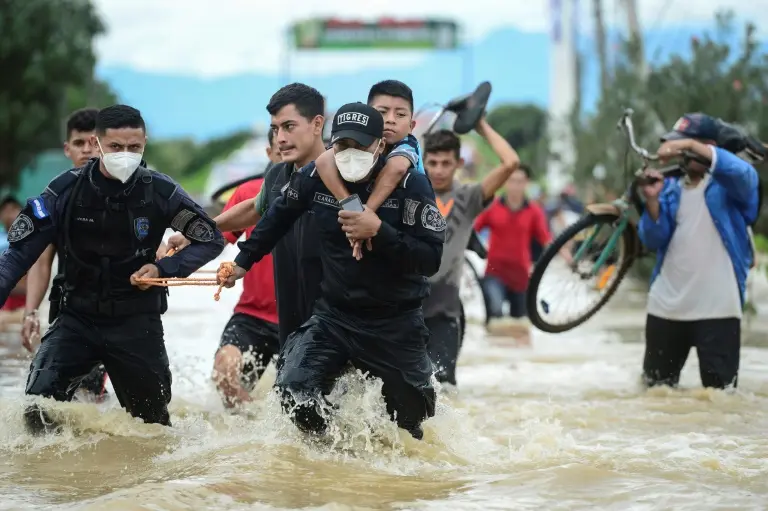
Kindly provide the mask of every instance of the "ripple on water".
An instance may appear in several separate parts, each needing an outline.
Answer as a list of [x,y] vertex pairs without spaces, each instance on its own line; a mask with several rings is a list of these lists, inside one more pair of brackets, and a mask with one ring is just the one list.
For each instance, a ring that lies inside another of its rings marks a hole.
[[[469,328],[459,368],[459,395],[441,396],[437,416],[425,424],[425,442],[418,442],[396,429],[386,418],[378,384],[351,373],[343,378],[347,394],[333,396],[341,404],[329,442],[307,442],[286,419],[270,389],[275,373],[271,367],[255,391],[258,400],[239,415],[225,413],[209,379],[213,354],[221,331],[238,296],[238,290],[225,290],[219,303],[212,301],[210,289],[173,290],[170,310],[165,320],[168,351],[173,371],[172,428],[141,424],[124,413],[113,398],[100,405],[73,403],[54,406],[68,422],[61,435],[33,438],[24,433],[21,424],[23,382],[29,359],[6,341],[0,348],[0,509],[170,509],[321,509],[325,510],[368,509],[637,509],[761,509],[765,507],[768,477],[768,351],[754,348],[743,349],[739,391],[730,393],[700,389],[696,357],[693,352],[681,380],[683,390],[655,389],[645,392],[639,385],[642,345],[622,342],[614,335],[591,327],[556,336],[535,333],[532,348],[516,349],[484,336],[476,325]],[[223,258],[232,259],[231,247]]]

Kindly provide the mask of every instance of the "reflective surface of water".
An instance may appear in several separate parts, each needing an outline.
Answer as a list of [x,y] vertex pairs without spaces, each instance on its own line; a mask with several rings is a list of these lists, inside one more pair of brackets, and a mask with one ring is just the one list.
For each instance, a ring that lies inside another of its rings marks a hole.
[[[113,398],[101,405],[73,404],[58,406],[69,422],[62,436],[29,437],[21,428],[22,392],[29,358],[6,337],[0,348],[0,509],[111,509],[115,510],[362,509],[679,509],[764,509],[768,500],[768,352],[761,348],[744,348],[739,392],[732,394],[700,389],[695,352],[691,355],[682,378],[683,391],[661,389],[645,392],[639,386],[642,345],[602,330],[600,316],[581,329],[555,337],[534,333],[532,348],[514,348],[502,339],[487,338],[479,326],[470,326],[459,367],[459,396],[441,397],[437,416],[426,423],[426,442],[416,442],[385,420],[378,387],[350,375],[332,438],[324,444],[308,444],[285,418],[268,390],[275,374],[271,369],[255,392],[261,397],[245,415],[226,414],[209,380],[213,355],[239,290],[224,290],[221,302],[214,302],[212,288],[173,289],[170,312],[165,316],[167,344],[173,372],[173,429],[141,424],[124,413]],[[627,314],[625,321],[615,312],[613,323],[637,322],[637,314]]]

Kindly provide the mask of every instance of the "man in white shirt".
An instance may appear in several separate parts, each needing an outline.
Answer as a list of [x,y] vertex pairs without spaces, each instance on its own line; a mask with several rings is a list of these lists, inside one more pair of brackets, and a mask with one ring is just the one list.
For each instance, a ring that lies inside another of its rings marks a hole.
[[644,380],[647,385],[676,385],[691,347],[696,347],[699,360],[701,381],[705,387],[723,388],[737,385],[740,349],[740,330],[747,273],[754,257],[747,228],[757,219],[759,204],[758,175],[751,165],[722,147],[733,147],[734,131],[718,120],[702,114],[687,114],[676,123],[672,132],[664,136],[658,153],[664,160],[683,157],[687,174],[684,178],[664,179],[657,171],[648,171],[648,176],[657,180],[641,187],[647,206],[639,223],[640,238],[647,248],[658,253],[648,300],[645,355],[643,367]]

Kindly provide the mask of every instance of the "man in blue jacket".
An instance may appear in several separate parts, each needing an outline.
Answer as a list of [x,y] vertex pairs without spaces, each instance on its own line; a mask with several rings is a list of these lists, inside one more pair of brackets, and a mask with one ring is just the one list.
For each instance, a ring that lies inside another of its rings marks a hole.
[[756,220],[759,204],[758,174],[751,165],[722,147],[730,147],[734,130],[718,120],[699,113],[685,115],[677,121],[672,131],[663,137],[658,153],[663,160],[684,157],[686,177],[663,179],[659,172],[649,171],[648,175],[660,180],[643,186],[641,190],[647,202],[639,224],[639,235],[645,246],[658,254],[652,276],[647,308],[646,347],[643,368],[646,385],[676,385],[691,347],[696,347],[699,360],[701,382],[706,387],[723,388],[737,385],[740,349],[740,330],[747,275],[754,257],[747,227]]

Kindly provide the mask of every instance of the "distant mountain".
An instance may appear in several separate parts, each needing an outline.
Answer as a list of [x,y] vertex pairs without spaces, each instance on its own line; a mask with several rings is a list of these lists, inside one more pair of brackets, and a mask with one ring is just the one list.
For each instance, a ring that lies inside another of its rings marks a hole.
[[[321,76],[294,75],[289,79],[310,84],[326,95],[329,109],[334,109],[348,101],[365,101],[369,87],[377,81],[390,78],[403,80],[413,88],[417,107],[429,102],[444,101],[471,90],[479,81],[490,80],[493,85],[491,105],[506,102],[530,102],[545,107],[548,100],[549,78],[549,39],[547,34],[523,32],[515,29],[504,29],[492,33],[469,49],[457,52],[437,52],[425,54],[423,61],[409,68],[366,70],[356,73],[343,72],[338,74]],[[258,123],[267,124],[269,119],[265,106],[270,96],[283,84],[279,76],[252,73],[217,79],[209,79],[148,73],[117,67],[102,67],[97,70],[98,75],[110,83],[123,101],[139,108],[144,113],[152,137],[165,138],[188,136],[200,140],[217,136]],[[646,39],[648,58],[657,61],[665,59],[672,53],[689,54],[691,37],[711,28],[711,26],[669,28],[647,32]],[[578,42],[584,57],[582,90],[585,108],[590,108],[598,97],[598,68],[592,39],[584,37]]]

